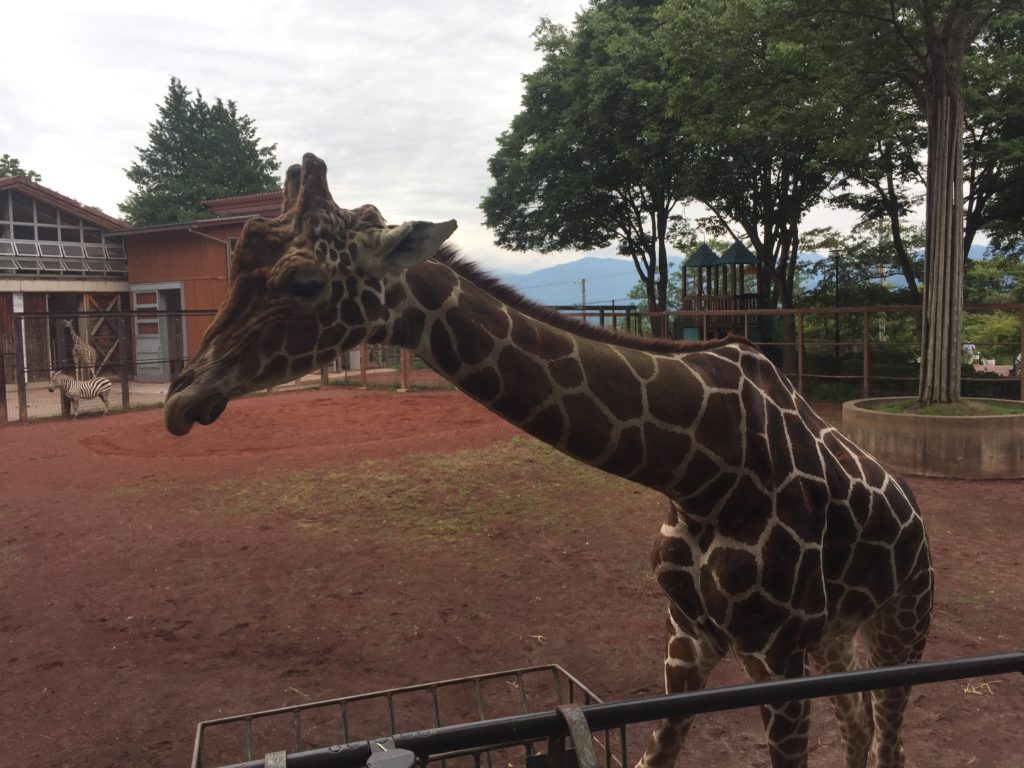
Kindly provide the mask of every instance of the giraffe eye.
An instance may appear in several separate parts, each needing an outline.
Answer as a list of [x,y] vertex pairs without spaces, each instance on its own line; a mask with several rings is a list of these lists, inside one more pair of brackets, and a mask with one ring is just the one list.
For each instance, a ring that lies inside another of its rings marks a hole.
[[301,298],[311,298],[316,296],[324,289],[324,281],[312,279],[307,279],[295,278],[288,281],[286,285],[287,290],[292,294]]

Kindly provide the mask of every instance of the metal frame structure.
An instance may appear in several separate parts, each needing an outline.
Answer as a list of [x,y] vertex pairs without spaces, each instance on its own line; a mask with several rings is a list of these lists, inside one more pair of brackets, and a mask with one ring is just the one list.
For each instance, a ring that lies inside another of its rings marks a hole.
[[[447,763],[457,757],[471,757],[475,768],[494,768],[494,752],[516,746],[525,750],[526,760],[508,765],[595,768],[628,767],[626,726],[672,716],[704,713],[892,687],[917,685],[1012,672],[1024,673],[1024,651],[996,655],[911,664],[735,686],[609,703],[605,703],[559,666],[536,667],[398,689],[203,722],[198,727],[192,768],[214,768],[203,757],[204,745],[212,729],[231,724],[244,726],[246,760],[230,768],[413,768],[413,763]],[[456,685],[475,685],[480,720],[444,726],[435,707],[437,725],[397,734],[392,702],[410,691],[431,691],[436,702],[439,690]],[[301,723],[303,713],[337,708],[343,743],[304,751]],[[357,741],[347,740],[346,708],[360,699],[384,702],[390,717],[379,725],[379,736]],[[484,681],[517,680],[524,692],[522,713],[484,720]],[[272,717],[293,718],[296,751],[289,754],[277,743],[260,758],[253,759],[253,732],[256,723]],[[543,711],[528,712],[524,676],[540,672],[554,675],[568,689],[568,701],[559,700]],[[566,735],[571,735],[576,746],[574,759],[568,761],[562,747]],[[547,758],[537,749],[547,739]],[[572,698],[576,691],[583,699],[582,707]]]

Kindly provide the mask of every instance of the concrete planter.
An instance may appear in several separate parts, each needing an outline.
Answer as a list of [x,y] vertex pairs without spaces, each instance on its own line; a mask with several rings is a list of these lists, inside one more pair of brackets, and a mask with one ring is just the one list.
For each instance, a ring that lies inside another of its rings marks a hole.
[[873,398],[846,402],[843,406],[843,430],[852,440],[895,470],[902,473],[938,477],[972,479],[1024,478],[1024,414],[981,416],[937,416],[886,413],[871,409],[907,398]]

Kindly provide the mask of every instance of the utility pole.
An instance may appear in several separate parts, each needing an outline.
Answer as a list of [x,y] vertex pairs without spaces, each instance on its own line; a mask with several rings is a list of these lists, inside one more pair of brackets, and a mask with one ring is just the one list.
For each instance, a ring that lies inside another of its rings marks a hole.
[[582,278],[579,282],[581,286],[581,306],[585,307],[587,303],[586,294],[586,279]]

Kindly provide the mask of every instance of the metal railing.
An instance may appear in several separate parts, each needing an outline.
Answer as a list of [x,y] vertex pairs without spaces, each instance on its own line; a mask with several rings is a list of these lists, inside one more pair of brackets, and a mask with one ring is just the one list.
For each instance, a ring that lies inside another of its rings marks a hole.
[[[614,762],[628,767],[624,731],[627,725],[658,720],[662,718],[698,714],[895,687],[910,686],[1013,672],[1024,674],[1024,651],[1005,654],[901,665],[727,687],[608,703],[586,702],[579,709],[591,734],[602,731],[604,740],[596,739],[607,755],[606,766],[612,763],[608,734],[621,734],[621,754],[616,750]],[[272,746],[273,759],[250,759],[231,768],[360,768],[366,764],[378,744],[386,744],[388,749],[408,750],[422,763],[456,755],[475,755],[477,767],[483,754],[510,745],[523,745],[533,755],[539,742],[565,736],[570,730],[564,713],[553,707],[546,711],[521,713],[503,717],[399,733],[387,732],[386,724],[377,737],[282,755],[288,745],[280,744]],[[199,755],[206,728],[230,721],[250,721],[269,714],[296,713],[324,706],[335,706],[351,699],[303,705],[200,724],[196,748]],[[194,761],[193,768],[211,768],[208,764]],[[377,697],[391,695],[395,691],[368,695]]]

